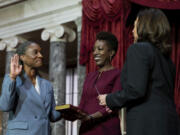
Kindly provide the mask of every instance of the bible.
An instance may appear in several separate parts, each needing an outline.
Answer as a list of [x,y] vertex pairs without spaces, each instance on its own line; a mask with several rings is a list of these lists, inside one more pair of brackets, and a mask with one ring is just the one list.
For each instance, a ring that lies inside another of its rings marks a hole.
[[87,116],[88,115],[77,107],[70,104],[67,104],[58,106],[55,107],[56,111],[59,111],[64,119],[70,121],[74,121],[78,119],[81,119]]

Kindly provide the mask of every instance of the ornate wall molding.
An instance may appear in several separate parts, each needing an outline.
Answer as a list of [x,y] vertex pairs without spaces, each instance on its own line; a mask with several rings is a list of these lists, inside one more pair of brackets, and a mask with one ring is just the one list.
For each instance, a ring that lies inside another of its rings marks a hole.
[[22,18],[22,20],[17,20],[14,22],[8,22],[10,23],[0,25],[0,38],[2,39],[8,37],[25,33],[32,31],[39,30],[37,29],[42,29],[53,26],[65,23],[76,20],[77,18],[82,16],[82,8],[81,3],[77,3],[76,5],[72,5],[68,7],[62,8],[54,11],[48,12],[35,16],[27,18]]

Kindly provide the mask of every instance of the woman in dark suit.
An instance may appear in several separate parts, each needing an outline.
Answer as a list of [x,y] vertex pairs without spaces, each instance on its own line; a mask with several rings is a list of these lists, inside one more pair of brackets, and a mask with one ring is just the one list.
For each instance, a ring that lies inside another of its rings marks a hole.
[[19,46],[17,50],[17,54],[12,57],[11,59],[10,74],[5,75],[2,88],[2,92],[0,98],[0,110],[4,111],[9,112],[9,118],[7,127],[7,131],[6,135],[51,135],[50,125],[50,121],[55,122],[61,118],[60,112],[55,111],[55,104],[54,97],[53,88],[50,82],[44,79],[39,76],[37,70],[42,64],[42,57],[41,50],[40,46],[36,43],[30,42],[31,41],[26,41]]
[[134,38],[134,44],[128,48],[126,60],[121,74],[121,82],[123,89],[122,91],[118,91],[111,94],[106,95],[99,95],[100,105],[106,105],[112,110],[123,107],[127,107],[127,135],[178,135],[178,117],[175,106],[174,101],[174,93],[175,73],[175,69],[173,64],[170,58],[171,50],[171,42],[170,26],[166,16],[161,10],[157,9],[145,9],[147,10],[140,11],[135,21],[134,26],[133,32]]

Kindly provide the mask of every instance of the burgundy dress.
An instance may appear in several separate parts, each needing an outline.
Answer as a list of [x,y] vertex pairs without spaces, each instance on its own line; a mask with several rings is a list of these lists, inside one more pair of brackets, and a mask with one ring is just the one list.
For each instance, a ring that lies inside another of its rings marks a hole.
[[113,69],[101,73],[101,76],[99,71],[93,72],[88,74],[85,80],[81,100],[79,107],[81,109],[85,112],[89,114],[92,114],[98,111],[102,113],[103,115],[103,117],[97,120],[90,124],[82,123],[80,129],[80,135],[119,135],[121,134],[120,129],[120,122],[117,113],[112,114],[108,114],[105,109],[105,107],[99,105],[99,102],[97,98],[98,94],[104,94],[111,93],[118,90],[121,90],[120,79],[120,70],[118,69]]

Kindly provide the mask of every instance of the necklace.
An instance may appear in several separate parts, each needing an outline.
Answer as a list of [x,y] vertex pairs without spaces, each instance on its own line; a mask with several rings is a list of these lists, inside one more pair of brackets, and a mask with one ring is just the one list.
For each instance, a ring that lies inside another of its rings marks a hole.
[[95,81],[94,86],[99,97],[100,93],[96,85],[96,84],[98,80],[101,76],[103,72],[104,71],[100,72]]

